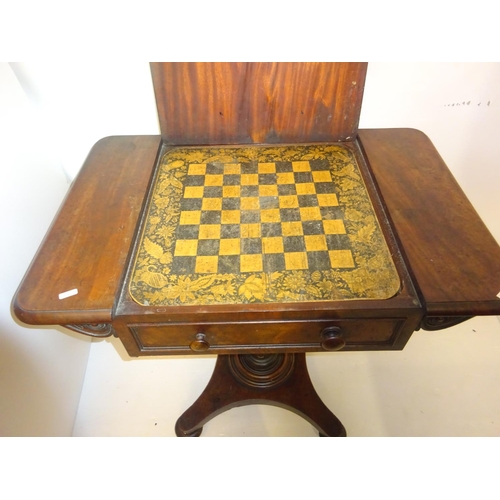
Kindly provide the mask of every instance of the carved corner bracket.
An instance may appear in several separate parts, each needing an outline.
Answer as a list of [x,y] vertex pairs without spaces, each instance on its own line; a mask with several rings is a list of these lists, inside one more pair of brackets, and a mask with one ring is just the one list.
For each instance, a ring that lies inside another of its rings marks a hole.
[[449,317],[441,316],[434,317],[424,317],[419,327],[428,331],[435,331],[451,327],[461,323],[468,320],[474,316],[453,316]]
[[111,324],[107,323],[92,324],[71,324],[63,325],[64,327],[76,332],[94,337],[103,338],[108,337],[115,334],[114,330]]

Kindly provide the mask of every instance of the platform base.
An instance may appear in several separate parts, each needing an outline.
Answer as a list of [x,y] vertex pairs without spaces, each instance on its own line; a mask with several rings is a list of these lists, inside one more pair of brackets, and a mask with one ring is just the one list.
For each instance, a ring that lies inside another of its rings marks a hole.
[[266,404],[283,408],[293,412],[302,417],[317,429],[321,437],[346,437],[346,430],[340,421],[326,406],[315,391],[308,373],[305,354],[237,355],[219,355],[211,378],[206,388],[196,401],[178,420],[175,427],[176,435],[180,437],[197,437],[201,435],[204,424],[221,413],[236,407],[254,404]]

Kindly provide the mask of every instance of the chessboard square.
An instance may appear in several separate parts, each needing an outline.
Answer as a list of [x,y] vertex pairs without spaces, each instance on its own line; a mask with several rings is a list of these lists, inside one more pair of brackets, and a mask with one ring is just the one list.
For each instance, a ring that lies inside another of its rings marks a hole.
[[277,183],[280,184],[294,184],[295,182],[294,174],[292,173],[277,173]]
[[259,186],[257,185],[249,185],[247,186],[241,186],[241,197],[258,197],[259,195]]
[[303,207],[298,210],[300,210],[300,214],[301,220],[305,221],[310,220],[321,220],[321,213],[319,207]]
[[319,183],[315,183],[315,187],[317,195],[318,194],[326,194],[335,193],[336,188],[333,182],[321,182]]
[[240,198],[222,198],[222,210],[239,210],[240,208]]
[[258,163],[258,173],[261,174],[269,174],[276,173],[276,167],[275,163]]
[[196,256],[177,256],[173,258],[171,266],[171,273],[175,275],[185,275],[194,274],[195,270]]
[[240,223],[240,216],[241,212],[238,210],[223,210],[221,213],[221,223],[224,224],[236,224]]
[[332,182],[331,174],[330,171],[313,171],[312,174],[313,181],[317,183],[324,182]]
[[280,209],[280,220],[284,222],[287,221],[300,221],[301,219],[300,209],[298,208],[289,208],[287,209]]
[[174,256],[196,256],[197,254],[198,240],[176,240],[174,254]]
[[258,167],[256,163],[242,163],[241,166],[241,174],[258,174]]
[[231,238],[229,239],[220,239],[219,255],[240,255],[240,238]]
[[301,222],[299,221],[293,221],[285,222],[287,221],[283,222],[282,223],[282,230],[283,236],[299,236],[303,235],[303,227]]
[[221,231],[221,226],[218,224],[212,224],[208,225],[200,225],[199,228],[199,239],[220,239]]
[[285,270],[293,270],[308,269],[308,264],[307,257],[305,252],[292,252],[284,254],[285,260]]
[[277,223],[263,223],[260,225],[262,234],[265,237],[269,237],[282,236],[282,226],[280,222],[275,222]]
[[194,211],[201,210],[203,198],[182,198],[180,201],[180,211]]
[[296,188],[296,184],[279,184],[275,187],[277,187],[278,195],[280,196],[293,195],[297,195],[298,193],[297,189]]
[[219,251],[219,245],[221,240],[217,239],[201,240],[201,238],[198,242],[197,256],[211,256],[218,255]]
[[301,183],[296,185],[296,191],[298,195],[307,195],[314,194],[316,193],[315,184],[313,183]]
[[307,253],[308,264],[308,268],[310,272],[321,270],[327,270],[331,268],[330,260],[329,255],[327,251],[315,251]]
[[328,194],[318,194],[317,197],[319,206],[338,206],[338,199],[336,194],[335,193],[332,193]]
[[304,237],[306,249],[308,251],[327,251],[327,245],[325,235],[305,235]]
[[263,197],[268,196],[278,196],[278,187],[274,184],[272,185],[259,185],[259,196]]
[[332,269],[333,268],[354,268],[355,266],[351,250],[332,250],[328,252],[329,254]]
[[302,183],[309,183],[313,182],[313,178],[311,172],[295,172],[294,175],[295,183],[299,184]]
[[240,206],[241,210],[257,210],[260,208],[259,197],[244,197],[240,199]]
[[324,234],[324,230],[323,226],[322,221],[303,221],[302,224],[301,222],[304,235],[319,235]]
[[213,162],[215,163],[211,163],[207,164],[206,174],[209,175],[222,175],[224,172],[224,164],[217,162]]
[[217,273],[218,269],[218,256],[197,256],[196,259],[195,269],[195,273],[204,274],[208,274]]
[[311,167],[309,161],[294,161],[296,162],[292,162],[292,168],[294,172],[307,172],[311,171]]
[[264,222],[279,222],[280,220],[280,210],[278,209],[263,209],[265,210],[261,210],[261,221]]
[[306,195],[298,195],[299,206],[302,207],[317,207],[318,205],[318,200],[316,195],[314,194],[308,194]]
[[202,210],[221,210],[222,208],[222,199],[220,198],[203,198],[202,206]]
[[242,186],[247,185],[247,186],[252,185],[258,185],[258,181],[259,177],[258,174],[241,174],[241,184]]
[[220,255],[218,263],[218,274],[239,274],[240,270],[240,255]]
[[260,238],[261,234],[261,225],[258,223],[251,223],[249,224],[241,224],[240,229],[241,227],[241,238]]
[[336,220],[323,220],[323,226],[325,235],[326,234],[345,234],[346,232],[345,226],[343,220],[339,219],[334,219]]
[[279,208],[279,201],[277,196],[264,196],[260,197],[260,208],[263,209],[270,209]]
[[247,255],[240,255],[240,272],[244,273],[247,272],[262,272],[263,268],[263,260],[261,254],[251,254]]
[[283,237],[262,237],[262,248],[264,254],[279,253],[284,253],[283,242]]
[[279,199],[279,207],[282,208],[297,208],[299,207],[299,203],[297,195],[289,195],[287,196],[280,196]]
[[188,168],[188,170],[187,175],[191,176],[192,175],[205,175],[206,173],[206,164],[190,164]]
[[181,240],[194,239],[198,239],[199,235],[199,231],[200,225],[178,225],[176,229],[175,238]]
[[238,175],[241,174],[241,167],[239,163],[229,163],[224,165],[224,174],[234,175]]
[[351,246],[350,240],[346,234],[326,234],[325,236],[329,250],[350,250]]
[[276,163],[275,161],[276,168],[276,172],[279,173],[285,173],[292,172],[292,166],[291,162],[285,161],[277,161]]
[[241,254],[262,254],[262,242],[261,238],[241,238]]
[[222,186],[205,186],[203,196],[209,198],[221,198],[222,196],[223,190]]
[[202,175],[187,175],[184,181],[184,185],[187,186],[202,186],[204,185],[205,177]]
[[261,185],[272,185],[276,184],[276,178],[277,180],[276,174],[259,174],[258,177],[258,184]]
[[223,197],[226,198],[240,197],[240,187],[239,185],[237,186],[229,185],[227,186],[223,186]]
[[235,186],[239,186],[240,184],[240,180],[241,176],[239,175],[228,175],[224,174],[223,177],[223,186],[231,186],[229,185]]
[[201,212],[199,211],[185,211],[181,212],[180,217],[179,224],[183,225],[186,224],[200,224]]
[[301,252],[305,251],[305,245],[303,236],[288,236],[283,238],[284,252]]
[[219,174],[215,175],[206,175],[205,178],[205,186],[222,186],[223,184],[223,175]]
[[211,211],[202,211],[201,214],[200,223],[203,224],[220,224],[221,222],[221,211],[213,210]]
[[241,223],[248,224],[256,223],[260,222],[261,211],[257,210],[243,210],[245,211],[241,211]]
[[204,187],[202,186],[186,186],[184,192],[184,198],[202,198],[204,194]]
[[240,225],[238,224],[231,224],[227,225],[221,225],[221,239],[225,239],[238,238],[240,237]]
[[285,270],[285,259],[284,254],[275,253],[277,254],[264,254],[263,256],[264,272],[271,273]]

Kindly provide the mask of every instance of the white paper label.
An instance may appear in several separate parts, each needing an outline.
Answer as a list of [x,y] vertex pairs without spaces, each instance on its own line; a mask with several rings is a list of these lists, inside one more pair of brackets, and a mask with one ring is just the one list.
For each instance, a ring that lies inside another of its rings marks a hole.
[[75,295],[78,294],[78,290],[77,289],[73,289],[59,294],[59,299],[61,300]]

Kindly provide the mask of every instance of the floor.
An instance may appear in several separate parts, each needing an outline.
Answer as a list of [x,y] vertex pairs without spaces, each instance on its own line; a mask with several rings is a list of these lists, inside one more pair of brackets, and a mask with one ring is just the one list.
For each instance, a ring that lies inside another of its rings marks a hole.
[[[310,374],[317,391],[325,403],[342,421],[349,436],[500,436],[500,317],[477,318],[440,332],[416,331],[403,351],[317,353],[306,356]],[[113,339],[93,342],[73,436],[175,436],[174,425],[179,415],[194,402],[209,380],[216,356],[187,356],[131,359],[118,341]],[[316,430],[300,417],[286,410],[265,405],[253,405],[234,409],[220,415],[205,425],[202,437],[237,436],[317,436]]]

